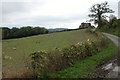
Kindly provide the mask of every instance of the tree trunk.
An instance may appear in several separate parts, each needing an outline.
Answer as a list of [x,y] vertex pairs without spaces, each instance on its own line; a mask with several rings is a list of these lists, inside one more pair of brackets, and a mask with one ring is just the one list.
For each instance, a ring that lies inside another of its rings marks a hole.
[[98,28],[100,29],[102,25],[101,24],[101,15],[102,15],[100,11],[98,9]]

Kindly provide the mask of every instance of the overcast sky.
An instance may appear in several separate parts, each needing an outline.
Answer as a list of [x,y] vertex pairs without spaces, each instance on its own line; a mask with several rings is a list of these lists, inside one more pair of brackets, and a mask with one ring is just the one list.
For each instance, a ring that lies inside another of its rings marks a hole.
[[[89,20],[88,14],[90,13],[89,10],[90,7],[94,4],[104,2],[105,0],[2,0],[0,8],[2,8],[2,12],[1,10],[0,15],[2,15],[2,20],[0,20],[1,23],[0,24],[2,26],[14,27],[27,26],[40,26],[48,28],[67,28],[78,28],[82,21],[83,22],[87,22],[85,21]],[[109,4],[111,9],[113,9],[115,11],[114,15],[118,16],[118,1],[120,0],[106,0]]]

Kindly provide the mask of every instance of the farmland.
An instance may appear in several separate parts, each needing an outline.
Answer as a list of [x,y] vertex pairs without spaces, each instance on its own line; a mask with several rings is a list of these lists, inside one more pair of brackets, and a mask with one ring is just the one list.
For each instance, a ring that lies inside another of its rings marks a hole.
[[87,39],[91,40],[95,39],[95,35],[90,34],[85,32],[84,28],[83,30],[70,31],[66,32],[61,32],[48,34],[40,35],[29,37],[22,38],[16,39],[3,40],[3,59],[4,57],[3,62],[3,71],[18,71],[20,69],[24,68],[25,64],[26,61],[30,54],[31,53],[35,51],[39,51],[44,50],[48,51],[53,50],[56,48],[63,48],[73,44],[75,44],[79,42],[83,42],[89,40]]

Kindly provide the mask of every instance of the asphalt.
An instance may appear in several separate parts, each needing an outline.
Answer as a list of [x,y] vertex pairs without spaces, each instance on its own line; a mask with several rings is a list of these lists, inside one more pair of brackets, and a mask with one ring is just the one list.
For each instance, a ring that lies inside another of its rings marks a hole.
[[104,70],[109,70],[109,73],[104,76],[107,78],[119,78],[120,80],[120,37],[115,36],[107,33],[103,33],[104,35],[113,41],[116,46],[117,50],[117,53],[115,59],[114,59],[110,61],[108,62],[110,63],[108,63],[104,66],[103,67]]

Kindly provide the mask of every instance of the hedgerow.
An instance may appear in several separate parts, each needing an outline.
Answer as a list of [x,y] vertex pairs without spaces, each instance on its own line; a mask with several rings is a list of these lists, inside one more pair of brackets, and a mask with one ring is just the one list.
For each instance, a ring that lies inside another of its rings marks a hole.
[[31,53],[30,57],[31,59],[31,67],[35,72],[36,73],[32,76],[37,77],[49,77],[47,76],[49,72],[50,73],[54,73],[61,70],[66,68],[70,66],[72,66],[73,63],[77,61],[80,61],[90,56],[92,56],[96,54],[96,53],[101,51],[103,48],[107,47],[107,42],[105,37],[104,36],[100,37],[102,36],[96,38],[98,39],[90,41],[89,40],[86,42],[77,43],[77,44],[69,46],[69,47],[61,49],[57,48],[54,50],[46,52],[47,51],[39,51]]

